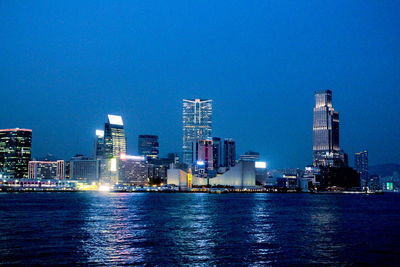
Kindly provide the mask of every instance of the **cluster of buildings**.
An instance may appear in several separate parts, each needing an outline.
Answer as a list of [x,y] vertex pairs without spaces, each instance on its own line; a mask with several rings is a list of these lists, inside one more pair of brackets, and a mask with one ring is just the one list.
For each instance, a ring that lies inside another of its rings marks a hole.
[[218,187],[248,189],[262,188],[309,191],[314,190],[336,190],[358,188],[377,190],[381,188],[380,177],[368,174],[368,151],[363,151],[355,154],[355,170],[348,166],[348,156],[339,146],[339,113],[333,108],[331,90],[315,91],[315,101],[313,121],[313,163],[303,169],[267,170],[266,161],[261,161],[259,152],[250,151],[238,156],[236,150],[236,141],[232,138],[213,137],[212,126],[213,100],[209,99],[184,99],[182,103],[182,151],[178,153],[169,153],[167,158],[160,158],[158,135],[138,135],[138,155],[129,155],[128,151],[123,118],[118,115],[109,115],[103,129],[95,130],[95,143],[93,156],[76,155],[67,161],[48,158],[37,160],[31,159],[32,129],[0,129],[0,183],[18,185],[30,184],[39,185],[45,181],[49,184],[59,181],[75,181],[83,187],[97,188],[101,185],[113,186],[123,190],[130,190],[136,187],[146,187],[156,185],[173,185],[182,190],[195,190],[201,188]]

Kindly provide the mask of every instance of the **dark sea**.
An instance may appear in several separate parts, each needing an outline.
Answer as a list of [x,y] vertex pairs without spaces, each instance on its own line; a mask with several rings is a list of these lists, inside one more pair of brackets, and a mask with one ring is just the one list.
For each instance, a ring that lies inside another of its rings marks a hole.
[[388,193],[381,195],[360,195],[338,194],[332,195],[296,194],[260,194],[156,193],[0,193],[0,265],[122,265],[173,266],[181,265],[202,266],[226,265],[279,266],[325,265],[330,266],[400,266],[400,194]]

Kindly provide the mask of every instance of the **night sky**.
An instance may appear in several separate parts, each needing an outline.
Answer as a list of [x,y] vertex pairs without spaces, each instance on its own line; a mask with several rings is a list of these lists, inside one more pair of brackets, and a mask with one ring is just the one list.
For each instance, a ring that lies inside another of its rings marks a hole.
[[351,162],[355,152],[367,148],[370,153],[370,164],[400,163],[400,124],[399,120],[400,78],[400,1],[146,1],[39,1],[0,1],[0,128],[20,127],[33,129],[33,155],[39,157],[49,153],[61,158],[68,159],[77,153],[92,155],[95,129],[102,128],[108,114],[121,114],[124,120],[128,141],[128,153],[135,154],[137,150],[137,134],[155,134],[160,136],[161,154],[182,150],[182,98],[210,98],[214,100],[213,113],[213,135],[224,138],[231,137],[237,141],[238,155],[249,150],[259,151],[271,168],[301,167],[312,162],[312,122],[313,94],[315,90],[329,89],[333,90],[333,103],[341,118],[341,146],[349,155]]

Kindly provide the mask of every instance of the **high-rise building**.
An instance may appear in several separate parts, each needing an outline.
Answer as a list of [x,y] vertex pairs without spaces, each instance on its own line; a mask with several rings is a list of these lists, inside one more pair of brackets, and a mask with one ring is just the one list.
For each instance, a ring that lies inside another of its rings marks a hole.
[[213,167],[216,171],[217,169],[223,166],[223,152],[222,154],[223,149],[223,145],[221,141],[221,138],[217,137],[213,137],[212,139],[213,147]]
[[212,138],[212,100],[208,99],[184,99],[183,102],[183,163],[192,164],[192,144],[200,140],[206,140]]
[[313,160],[315,166],[330,166],[337,167],[345,165],[345,156],[344,152],[340,150],[339,141],[339,113],[335,111],[332,105],[332,91],[329,90],[315,91],[315,106],[313,112],[314,113],[313,120]]
[[69,164],[69,171],[70,179],[77,180],[82,180],[88,183],[98,182],[99,178],[99,174],[100,160],[92,159],[94,158],[85,157],[81,155],[77,155],[70,160]]
[[156,135],[139,135],[138,138],[138,151],[139,155],[143,155],[144,156],[148,159],[154,159],[158,158],[159,152],[159,147],[158,136]]
[[193,143],[193,157],[192,162],[202,166],[205,170],[213,170],[214,168],[213,155],[213,141],[211,140],[200,140],[198,141]]
[[126,143],[126,139],[123,121],[121,116],[115,115],[108,115],[108,121],[105,125],[104,134],[104,157],[109,158],[118,157],[123,154],[126,154],[127,148]]
[[236,162],[236,144],[234,140],[230,138],[224,140],[224,147],[223,151],[224,155],[224,166],[229,168],[230,167],[235,166]]
[[365,187],[368,179],[369,174],[368,169],[368,151],[365,151],[367,150],[356,153],[355,152],[354,164],[355,162],[355,167],[356,171],[360,174],[361,186]]
[[65,177],[65,164],[64,160],[59,160],[55,161],[31,161],[29,162],[28,173],[28,178],[31,179],[64,179]]
[[105,145],[104,134],[104,130],[96,130],[95,150],[95,158],[99,160],[102,159],[104,159],[105,153]]
[[28,178],[28,164],[31,159],[31,150],[32,130],[28,129],[22,129],[16,128],[14,129],[4,129],[0,130],[0,173],[3,177],[12,178]]

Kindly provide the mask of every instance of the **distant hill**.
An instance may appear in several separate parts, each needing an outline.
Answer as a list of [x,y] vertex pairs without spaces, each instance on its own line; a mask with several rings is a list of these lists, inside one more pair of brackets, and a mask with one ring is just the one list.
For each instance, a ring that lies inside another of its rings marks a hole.
[[395,171],[399,172],[400,175],[400,164],[396,164],[392,163],[394,164],[385,164],[375,165],[369,166],[369,174],[371,175],[376,174],[382,177],[387,176],[392,176]]

